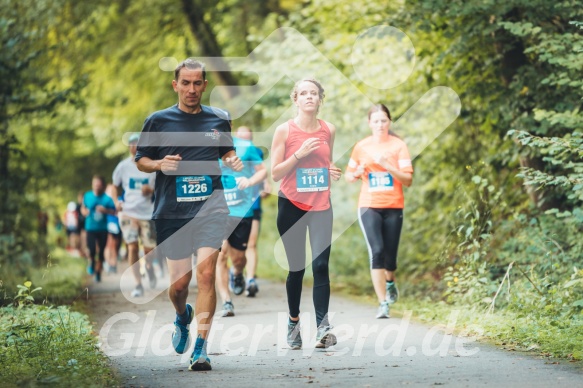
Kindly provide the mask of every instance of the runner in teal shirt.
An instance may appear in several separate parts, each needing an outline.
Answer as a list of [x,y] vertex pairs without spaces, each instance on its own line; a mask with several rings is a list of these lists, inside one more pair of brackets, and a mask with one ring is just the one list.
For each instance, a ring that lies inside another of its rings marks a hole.
[[[221,163],[224,194],[230,213],[228,218],[226,238],[217,262],[217,287],[223,302],[222,316],[234,316],[234,309],[229,289],[230,288],[236,296],[242,294],[245,288],[245,280],[243,273],[246,263],[245,251],[247,247],[253,219],[253,204],[257,198],[259,192],[253,187],[262,183],[266,176],[266,170],[261,155],[251,141],[234,137],[233,141],[236,152],[243,164],[243,170],[236,172]],[[233,265],[230,271],[228,270],[227,261],[229,257]]]

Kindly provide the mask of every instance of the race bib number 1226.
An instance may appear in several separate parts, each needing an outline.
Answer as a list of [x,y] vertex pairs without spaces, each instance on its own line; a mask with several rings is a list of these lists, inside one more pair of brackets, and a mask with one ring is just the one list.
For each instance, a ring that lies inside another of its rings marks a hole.
[[212,193],[212,179],[208,176],[176,176],[176,196],[177,202],[184,202],[203,201],[209,198]]

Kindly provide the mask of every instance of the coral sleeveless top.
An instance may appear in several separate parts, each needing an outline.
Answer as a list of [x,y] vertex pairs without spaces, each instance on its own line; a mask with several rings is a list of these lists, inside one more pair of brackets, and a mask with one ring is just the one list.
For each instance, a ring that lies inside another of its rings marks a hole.
[[305,211],[320,211],[327,210],[330,206],[330,178],[329,171],[331,154],[330,145],[331,134],[329,128],[323,120],[318,120],[320,128],[317,132],[311,133],[304,132],[292,119],[288,121],[289,130],[285,145],[284,161],[293,156],[294,152],[298,151],[305,140],[315,137],[321,139],[319,148],[297,162],[294,169],[284,177],[280,186],[281,192],[298,208]]

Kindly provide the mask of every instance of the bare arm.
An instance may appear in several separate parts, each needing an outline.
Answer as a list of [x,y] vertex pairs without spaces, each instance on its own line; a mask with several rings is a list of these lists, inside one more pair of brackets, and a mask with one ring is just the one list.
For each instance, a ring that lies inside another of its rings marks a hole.
[[249,178],[243,178],[239,181],[238,186],[239,189],[242,190],[260,183],[266,178],[267,171],[263,163],[262,163],[255,166],[255,171],[254,175]]
[[364,173],[364,166],[362,165],[358,165],[360,166],[357,166],[356,170],[352,172],[347,171],[345,174],[345,180],[350,183],[351,183],[355,182],[361,178],[363,173]]
[[144,156],[137,161],[137,166],[140,171],[148,173],[156,172],[161,170],[161,161],[159,160],[153,160],[149,158]]
[[296,164],[298,160],[293,156],[284,162],[285,148],[285,144],[289,131],[288,124],[284,123],[276,128],[272,144],[271,155],[271,175],[273,180],[277,182],[290,172]]
[[268,177],[267,179],[265,179],[263,186],[263,188],[260,194],[262,198],[265,198],[271,193],[272,189],[271,183],[270,182]]
[[412,180],[413,174],[408,172],[403,172],[399,170],[395,170],[395,171],[391,173],[391,175],[405,186],[410,187],[412,183],[413,179]]
[[112,208],[107,208],[101,205],[97,205],[95,209],[96,211],[97,212],[105,214],[114,215],[116,214],[116,209]]
[[121,196],[121,195],[123,192],[123,188],[120,186],[115,186],[114,190],[114,198],[112,198],[115,204],[117,211],[121,211],[122,209],[122,202],[117,199]]
[[410,187],[412,183],[412,178],[413,174],[412,173],[400,171],[399,169],[394,167],[391,163],[389,163],[386,156],[382,157],[378,163],[384,168],[396,179],[403,185],[407,187]]

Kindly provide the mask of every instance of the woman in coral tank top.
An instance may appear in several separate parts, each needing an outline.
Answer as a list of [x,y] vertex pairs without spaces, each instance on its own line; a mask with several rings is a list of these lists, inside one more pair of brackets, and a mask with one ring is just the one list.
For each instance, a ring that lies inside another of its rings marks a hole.
[[348,182],[354,182],[360,179],[362,183],[358,206],[359,221],[368,246],[372,281],[379,303],[377,318],[389,318],[389,305],[397,301],[398,291],[395,282],[395,272],[397,268],[397,254],[403,218],[404,199],[402,185],[409,187],[412,183],[413,170],[407,146],[399,137],[390,130],[391,116],[387,106],[377,103],[368,112],[368,121],[372,134],[355,145],[346,173],[345,178]]
[[323,348],[336,344],[336,338],[332,332],[327,316],[330,296],[330,287],[328,266],[332,233],[333,214],[330,199],[330,182],[339,180],[342,172],[332,163],[332,153],[336,128],[331,123],[318,119],[317,115],[324,98],[324,90],[320,83],[313,79],[304,79],[295,84],[290,96],[298,111],[297,116],[276,128],[272,146],[272,176],[274,181],[281,181],[278,204],[277,226],[284,245],[289,266],[289,271],[286,283],[289,313],[287,342],[292,349],[300,349],[302,345],[299,320],[299,311],[302,283],[306,264],[306,230],[308,230],[312,252],[312,269],[314,278],[313,297],[318,329],[316,347]]

